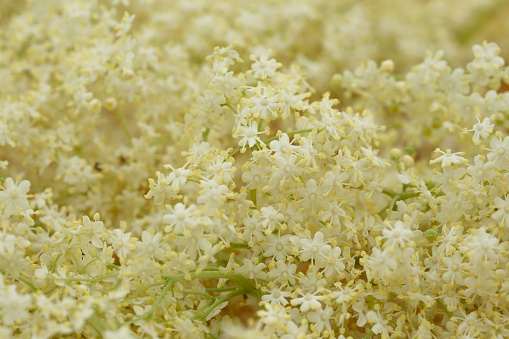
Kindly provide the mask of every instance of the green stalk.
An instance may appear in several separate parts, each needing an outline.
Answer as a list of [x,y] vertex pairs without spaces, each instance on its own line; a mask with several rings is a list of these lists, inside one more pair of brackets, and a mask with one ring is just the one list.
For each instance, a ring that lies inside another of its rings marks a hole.
[[208,308],[205,312],[200,315],[196,315],[191,318],[192,319],[199,319],[203,321],[206,319],[206,318],[213,310],[224,302],[229,300],[238,295],[244,294],[247,292],[246,289],[242,288],[238,288],[238,289],[226,294],[219,298],[210,306]]
[[447,308],[440,299],[437,299],[437,303],[441,309],[445,312],[448,317],[451,318],[452,316],[452,315],[448,310]]

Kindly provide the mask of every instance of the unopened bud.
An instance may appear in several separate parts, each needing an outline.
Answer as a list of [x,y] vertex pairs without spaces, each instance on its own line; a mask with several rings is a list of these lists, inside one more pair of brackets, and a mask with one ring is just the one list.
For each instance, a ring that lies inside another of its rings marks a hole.
[[113,97],[109,97],[104,101],[104,105],[107,110],[112,111],[116,109],[117,107],[117,100]]
[[409,155],[405,154],[400,159],[401,163],[406,167],[404,168],[409,168],[413,167],[415,162],[413,158]]
[[390,158],[394,160],[396,160],[400,158],[402,154],[402,151],[398,148],[392,148],[389,152]]
[[388,73],[393,72],[394,68],[394,62],[391,60],[386,60],[382,62],[380,68],[383,72],[387,72]]
[[95,98],[89,102],[88,103],[88,110],[89,108],[90,112],[95,113],[99,112],[101,109],[101,105],[102,107],[100,100],[99,100],[96,98]]

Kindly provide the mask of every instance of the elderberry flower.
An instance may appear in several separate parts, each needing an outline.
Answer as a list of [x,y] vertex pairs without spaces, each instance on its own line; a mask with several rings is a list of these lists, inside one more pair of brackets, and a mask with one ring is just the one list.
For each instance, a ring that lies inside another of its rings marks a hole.
[[490,118],[485,118],[482,123],[480,122],[479,117],[477,118],[478,122],[478,123],[474,124],[472,129],[466,130],[465,131],[465,132],[469,132],[473,131],[474,133],[472,140],[476,145],[480,144],[481,137],[482,139],[486,139],[493,130],[494,124],[491,124],[491,122]]
[[382,232],[384,236],[381,238],[386,239],[385,244],[390,247],[397,246],[404,248],[405,244],[409,242],[413,236],[413,232],[407,228],[406,224],[400,221],[396,221],[393,225],[389,224],[386,229],[385,227]]
[[442,168],[450,166],[453,164],[459,164],[464,163],[468,160],[460,156],[464,154],[465,153],[461,152],[451,153],[451,149],[448,149],[444,152],[438,148],[434,151],[442,154],[442,155],[435,159],[431,161],[430,160],[430,164],[437,163],[441,163]]
[[292,306],[300,306],[300,311],[304,313],[310,310],[314,311],[321,308],[321,301],[323,300],[323,296],[318,295],[314,295],[317,293],[315,291],[315,294],[308,293],[304,294],[300,294],[303,296],[301,297],[292,299],[290,302]]
[[0,193],[0,204],[3,208],[4,213],[8,215],[14,214],[21,210],[22,211],[29,209],[29,203],[27,199],[27,194],[30,189],[31,184],[28,180],[24,180],[15,183],[12,178],[7,178],[5,181],[3,190]]
[[247,143],[250,148],[257,144],[262,142],[258,135],[265,132],[258,132],[258,123],[255,121],[251,121],[246,125],[240,125],[235,134],[235,135],[243,138],[238,141],[238,145],[244,149]]

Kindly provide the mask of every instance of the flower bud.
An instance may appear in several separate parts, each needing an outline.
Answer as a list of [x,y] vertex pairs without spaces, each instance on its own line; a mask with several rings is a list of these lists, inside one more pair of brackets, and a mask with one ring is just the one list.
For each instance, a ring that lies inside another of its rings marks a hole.
[[99,100],[96,98],[92,99],[94,100],[89,101],[87,105],[90,112],[92,113],[96,113],[100,111],[102,106],[100,100]]
[[107,110],[112,111],[116,109],[117,107],[117,100],[113,97],[109,97],[104,101],[104,105]]
[[392,160],[396,160],[400,158],[402,154],[401,150],[398,148],[392,148],[389,152],[390,157]]
[[387,72],[388,73],[393,72],[394,68],[394,62],[391,60],[386,60],[382,62],[380,68],[383,72]]
[[401,163],[407,168],[413,167],[413,166],[415,162],[413,158],[409,155],[405,154],[400,159]]

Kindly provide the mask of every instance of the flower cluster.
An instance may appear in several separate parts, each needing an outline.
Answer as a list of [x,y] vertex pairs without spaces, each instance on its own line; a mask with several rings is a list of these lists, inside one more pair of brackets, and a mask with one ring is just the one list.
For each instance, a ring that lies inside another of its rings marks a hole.
[[[0,96],[0,338],[100,337],[105,338],[504,338],[509,336],[509,69],[497,42],[474,43],[468,61],[464,44],[489,26],[485,21],[504,3],[428,1],[420,7],[401,0],[398,12],[384,2],[294,1],[293,6],[266,1],[251,4],[226,1],[177,1],[119,0],[103,1],[0,2],[4,32],[0,37],[0,60],[3,83]],[[474,27],[460,24],[480,10]],[[456,6],[457,17],[446,16],[448,6]],[[439,51],[424,55],[423,46]]]

